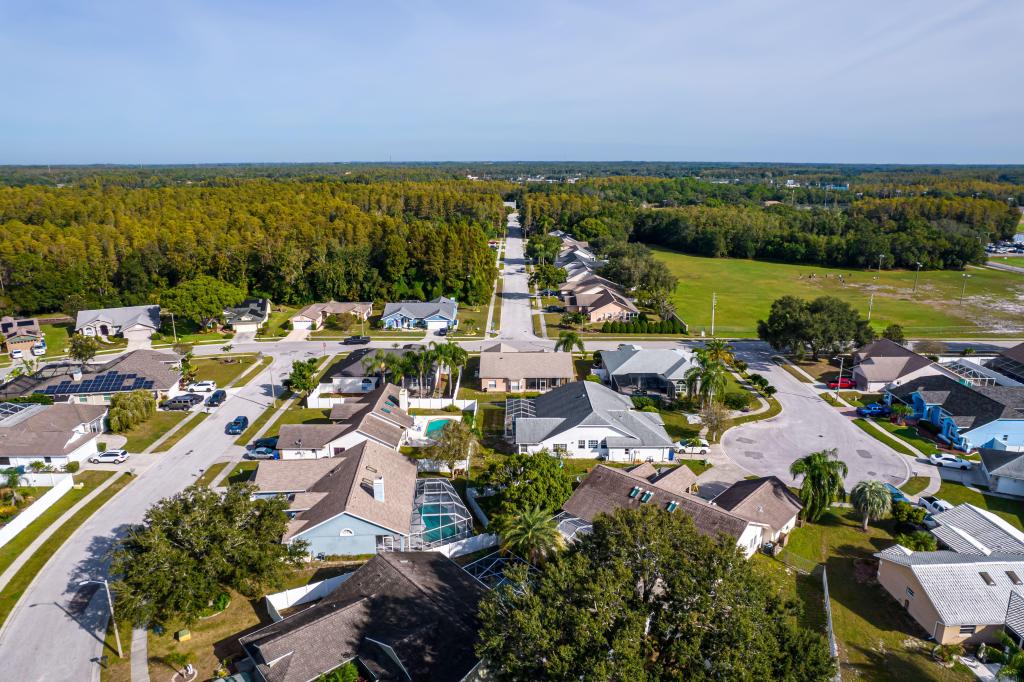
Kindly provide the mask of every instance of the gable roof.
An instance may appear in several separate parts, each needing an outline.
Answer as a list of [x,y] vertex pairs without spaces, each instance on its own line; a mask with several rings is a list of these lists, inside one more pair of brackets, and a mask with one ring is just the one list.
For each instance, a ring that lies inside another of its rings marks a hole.
[[85,326],[95,323],[103,323],[121,328],[127,328],[137,325],[151,328],[155,331],[161,327],[160,318],[160,305],[143,305],[136,306],[78,311],[75,330],[79,331]]
[[9,340],[21,337],[34,337],[38,338],[42,336],[40,325],[36,318],[25,318],[17,319],[10,316],[0,317],[0,335]]
[[769,476],[750,480],[737,481],[713,499],[712,503],[751,521],[767,525],[775,531],[780,530],[802,510],[802,503],[788,488],[783,481],[774,476]]
[[[677,504],[675,512],[681,512],[690,517],[699,531],[707,535],[726,534],[738,539],[749,524],[747,520],[733,513],[712,505],[698,497],[684,493],[673,492],[660,487],[657,483],[644,482],[629,472],[598,464],[583,480],[563,507],[564,511],[590,523],[600,514],[613,512],[618,509],[635,509],[644,506],[654,506],[667,510],[670,501]],[[642,501],[645,490],[652,494],[646,503]],[[630,498],[630,493],[636,486],[642,490]]]
[[372,303],[366,302],[338,302],[333,300],[325,303],[316,303],[308,305],[293,315],[290,319],[294,320],[298,318],[302,318],[312,320],[318,320],[323,316],[347,314],[347,313],[358,314],[368,314],[372,308]]
[[[908,567],[915,576],[945,625],[984,625],[1004,623],[1011,593],[1019,590],[1007,573],[1011,571],[1024,578],[1024,556],[1011,554],[973,555],[960,554],[952,551],[914,552],[897,545],[875,554],[879,559]],[[985,572],[995,585],[989,585],[979,573]]]
[[667,433],[659,414],[636,411],[630,399],[597,382],[577,381],[556,388],[535,398],[519,399],[532,402],[534,417],[519,417],[514,421],[515,443],[537,444],[576,426],[605,426],[622,432],[624,436],[607,438],[610,447],[670,447],[673,442]]
[[357,657],[367,666],[381,668],[381,679],[406,679],[399,669],[383,653],[377,642],[392,649],[409,677],[416,681],[456,682],[465,678],[478,663],[473,649],[477,639],[477,606],[485,591],[482,585],[447,557],[435,552],[396,552],[375,555],[317,604],[283,620],[241,637],[239,642],[268,682],[307,682]]
[[[139,349],[124,354],[105,363],[82,365],[74,360],[47,364],[32,375],[23,375],[0,385],[0,399],[37,393],[45,393],[59,400],[70,395],[119,392],[142,388],[158,391],[167,391],[177,386],[181,375],[178,369],[179,355],[147,349]],[[116,374],[124,381],[106,382]]]
[[[285,539],[290,539],[341,514],[346,513],[400,534],[409,534],[416,481],[416,466],[400,453],[370,441],[365,441],[335,457],[318,460],[329,464],[311,466],[290,460],[272,460],[259,463],[257,478],[272,488],[268,492],[299,491],[309,493],[323,493],[311,507],[296,514],[290,522]],[[380,477],[384,481],[384,501],[374,499],[373,482]],[[295,483],[288,483],[289,477],[294,479]],[[259,473],[264,467],[268,468],[263,474]]]
[[522,352],[502,350],[497,350],[493,347],[483,351],[480,356],[479,379],[489,379],[552,378],[575,379],[575,373],[572,354],[568,352]]
[[251,298],[245,300],[237,306],[225,308],[223,312],[223,316],[226,323],[230,325],[242,323],[263,322],[269,317],[271,304],[269,299],[265,298]]
[[338,359],[328,368],[319,382],[330,384],[334,378],[377,377],[378,373],[375,369],[367,368],[363,363],[366,357],[375,355],[379,351],[383,351],[389,355],[402,358],[410,353],[416,352],[419,347],[413,344],[407,344],[401,348],[397,349],[386,348],[382,349],[359,348],[353,351],[346,356]]
[[569,296],[569,305],[585,308],[592,311],[611,305],[615,305],[622,309],[635,312],[638,310],[633,302],[612,288],[601,286],[594,293],[578,294]]
[[985,448],[978,450],[985,468],[990,475],[995,475],[1018,480],[1024,480],[1024,451],[1013,451]]
[[970,504],[964,503],[933,516],[933,520],[940,525],[932,530],[933,534],[954,551],[966,554],[986,554],[1002,552],[1024,555],[1024,534],[997,515]]
[[865,378],[873,382],[884,382],[889,383],[929,365],[934,364],[931,360],[908,349],[888,339],[883,338],[866,345],[854,353],[855,366]]
[[441,317],[451,321],[455,321],[457,314],[457,303],[454,298],[438,297],[429,302],[407,301],[385,304],[381,320],[399,314],[405,317],[413,319],[424,319],[435,316]]
[[918,378],[890,391],[896,397],[906,401],[916,392],[928,405],[937,405],[950,414],[958,427],[965,429],[972,429],[1000,418],[1024,419],[1024,387],[978,386],[970,387],[943,375],[932,375]]
[[393,384],[383,384],[373,391],[355,399],[347,399],[342,403],[333,406],[330,413],[330,420],[343,420],[360,432],[377,439],[394,448],[399,446],[406,430],[414,424],[414,419],[400,407],[400,388]]
[[647,374],[659,375],[667,380],[683,380],[687,371],[693,366],[693,354],[681,349],[647,349],[631,344],[621,344],[616,350],[602,351],[601,360],[610,375]]
[[49,456],[63,457],[68,455],[90,439],[97,438],[100,434],[93,432],[76,434],[73,429],[100,418],[108,412],[106,406],[75,403],[56,403],[51,405],[27,405],[17,413],[0,419],[0,456],[6,457]]

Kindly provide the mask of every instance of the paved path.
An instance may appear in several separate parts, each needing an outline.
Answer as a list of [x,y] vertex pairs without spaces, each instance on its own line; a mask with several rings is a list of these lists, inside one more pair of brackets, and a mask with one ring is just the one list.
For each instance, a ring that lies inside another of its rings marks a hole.
[[505,262],[502,298],[500,337],[502,342],[511,343],[521,350],[539,349],[544,340],[534,336],[532,318],[533,312],[530,305],[528,274],[519,271],[525,268],[525,262],[523,231],[519,224],[519,218],[517,212],[509,215],[505,252]]
[[131,678],[132,682],[149,682],[150,679],[148,667],[148,630],[143,628],[133,628],[130,646],[131,666]]
[[789,473],[789,467],[794,460],[821,449],[837,448],[840,457],[849,467],[846,485],[848,489],[861,480],[876,479],[900,486],[910,477],[911,468],[904,457],[851,424],[849,419],[819,397],[813,387],[800,381],[772,362],[770,351],[750,344],[737,354],[749,363],[750,372],[763,374],[777,389],[776,399],[783,405],[782,414],[768,419],[741,425],[726,432],[722,442],[726,453],[742,467],[758,475],[775,475],[787,483],[797,482]]

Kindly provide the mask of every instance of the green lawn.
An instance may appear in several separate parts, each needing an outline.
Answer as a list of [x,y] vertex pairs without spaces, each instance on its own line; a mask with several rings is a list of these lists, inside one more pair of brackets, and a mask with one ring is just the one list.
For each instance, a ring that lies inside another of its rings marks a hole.
[[897,425],[891,422],[887,419],[881,419],[876,422],[885,429],[919,450],[927,456],[939,452],[934,442],[919,435],[914,427]]
[[910,456],[915,456],[913,452],[903,443],[897,439],[886,435],[874,428],[863,419],[857,418],[852,421],[858,428],[862,429],[865,433],[900,453]]
[[213,481],[228,464],[227,462],[220,462],[212,465],[199,477],[195,480],[195,485],[202,487],[209,486]]
[[280,306],[273,306],[272,311],[269,316],[267,321],[257,333],[257,336],[262,338],[269,337],[282,337],[288,334],[288,330],[284,328],[288,322],[290,317],[297,312],[298,307]]
[[[124,474],[94,498],[54,532],[33,554],[0,592],[0,625],[4,622],[25,590],[30,584],[38,572],[67,539],[76,530],[97,510],[119,491],[133,480],[132,476]],[[45,513],[40,519],[47,518]]]
[[1024,531],[1024,503],[1011,499],[989,495],[976,491],[956,482],[943,480],[937,495],[940,499],[944,499],[954,505],[968,503],[997,514],[1016,527]]
[[232,470],[227,479],[229,485],[247,482],[252,479],[258,466],[258,462],[252,461],[245,461],[240,463]]
[[279,434],[281,426],[287,424],[330,424],[329,418],[330,409],[312,408],[305,408],[294,406],[284,412],[272,426],[265,432],[265,437],[271,437]]
[[700,428],[700,424],[689,424],[683,413],[665,410],[661,410],[660,415],[664,422],[666,430],[669,436],[675,441],[694,438],[698,435]]
[[44,336],[48,348],[44,357],[49,357],[64,354],[66,348],[68,344],[68,338],[73,332],[74,326],[71,322],[59,324],[45,324],[40,326]]
[[222,388],[241,375],[245,371],[249,371],[258,361],[256,354],[246,354],[231,356],[193,359],[193,363],[197,371],[196,377],[197,381],[212,380],[216,382],[218,387]]
[[165,434],[172,428],[184,420],[191,413],[184,411],[162,411],[158,410],[152,417],[124,434],[128,438],[124,448],[131,453],[140,453]]
[[[870,560],[872,554],[893,544],[891,533],[894,522],[888,521],[872,524],[866,533],[860,530],[860,519],[853,509],[834,509],[816,523],[807,523],[793,532],[784,555],[795,555],[795,563],[803,565],[823,563],[827,569],[835,634],[839,645],[843,679],[906,682],[910,680],[972,680],[972,676],[963,668],[950,670],[940,666],[930,658],[931,645],[922,638],[927,635],[877,583],[864,581],[856,569],[860,560]],[[785,596],[794,596],[803,603],[805,619],[821,617],[820,575],[800,576],[780,562],[758,560],[758,567],[773,573],[775,582]]]
[[451,333],[453,336],[464,337],[481,337],[486,323],[488,304],[476,306],[460,305],[458,312],[459,327]]
[[[716,333],[731,336],[755,336],[757,320],[766,318],[772,301],[785,294],[809,299],[822,295],[833,295],[847,301],[863,314],[867,314],[870,294],[875,293],[871,322],[879,330],[891,323],[900,323],[910,337],[986,336],[1007,331],[1007,326],[1020,330],[1024,308],[1019,302],[1024,294],[1024,281],[1019,274],[982,268],[970,268],[966,297],[962,307],[958,303],[963,278],[958,271],[921,271],[916,297],[912,292],[915,272],[898,270],[876,272],[736,259],[719,259],[690,256],[659,248],[652,248],[657,257],[665,262],[680,280],[672,300],[694,335],[710,327],[712,293],[717,293]],[[837,274],[843,274],[847,283],[840,283]]]
[[916,495],[923,491],[927,486],[930,480],[928,477],[920,476],[912,476],[900,489],[908,495]]
[[204,420],[210,415],[204,412],[194,414],[196,415],[182,426],[158,446],[157,452],[165,452],[169,450]]
[[503,302],[503,279],[499,277],[497,283],[496,294],[494,300],[494,309],[492,315],[492,329],[497,332],[500,328],[501,316],[501,310]]
[[[767,419],[778,415],[782,411],[782,407],[778,400],[773,397],[766,398],[769,405],[768,409],[763,412],[752,414],[745,414],[726,421],[722,428],[723,433],[728,429],[745,423]],[[709,439],[709,442],[715,443],[720,441],[721,435],[720,433],[717,439]]]
[[684,465],[692,470],[694,474],[698,476],[713,467],[712,465],[705,460],[700,460],[688,459],[686,460],[681,460],[681,465]]
[[877,402],[882,402],[883,398],[882,394],[870,393],[862,393],[855,391],[840,391],[840,397],[855,407],[863,406]]

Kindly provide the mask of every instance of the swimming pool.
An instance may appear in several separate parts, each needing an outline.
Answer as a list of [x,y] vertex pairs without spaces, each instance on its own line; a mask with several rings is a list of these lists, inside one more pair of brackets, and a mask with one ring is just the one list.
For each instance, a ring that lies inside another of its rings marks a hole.
[[451,420],[445,419],[436,419],[429,422],[428,423],[425,430],[425,435],[429,438],[436,438],[440,436],[440,433],[445,426]]

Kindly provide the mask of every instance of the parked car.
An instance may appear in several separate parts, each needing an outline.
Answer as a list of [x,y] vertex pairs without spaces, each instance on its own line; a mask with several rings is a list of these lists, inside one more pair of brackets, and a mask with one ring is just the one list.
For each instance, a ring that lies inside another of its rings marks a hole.
[[273,436],[271,437],[265,437],[257,439],[253,444],[252,449],[265,448],[277,449],[277,446],[279,438],[278,436]]
[[227,425],[226,431],[228,435],[241,435],[249,425],[249,421],[247,417],[243,415],[238,416]]
[[851,389],[855,388],[855,384],[853,380],[847,377],[844,377],[834,380],[828,383],[828,389]]
[[107,463],[120,464],[124,462],[128,459],[128,454],[126,450],[120,449],[115,450],[110,450],[91,456],[88,461],[91,463]]
[[545,312],[552,313],[564,313],[566,309],[562,306],[554,305],[550,305],[545,308]]
[[900,502],[909,502],[909,500],[903,492],[898,488],[888,483],[884,483],[886,490],[890,493],[893,503]]
[[255,460],[274,460],[280,458],[277,450],[267,447],[261,447],[259,448],[255,448],[248,453],[248,458]]
[[448,332],[448,328],[447,327],[443,327],[439,329],[438,329],[436,333],[438,337],[439,336],[443,337],[447,336]]
[[33,346],[31,350],[32,355],[37,357],[45,355],[46,351],[46,347],[44,343],[40,343]]
[[189,385],[186,389],[189,392],[212,392],[217,389],[217,385],[215,381],[211,380],[206,380],[198,382]]
[[878,402],[856,408],[857,414],[863,417],[868,416],[872,417],[889,416],[892,412],[892,407]]
[[9,354],[11,359],[19,359],[23,358],[24,354],[21,349],[12,349]]
[[966,470],[971,468],[972,464],[971,462],[960,457],[948,454],[937,453],[929,456],[929,461],[933,464],[940,467],[957,468],[957,469]]
[[206,402],[206,405],[210,407],[218,407],[226,400],[227,396],[226,391],[222,389],[216,389],[209,397]]
[[947,511],[953,508],[952,504],[945,500],[940,499],[934,496],[925,496],[919,499],[919,505],[927,510],[931,514],[938,514],[942,512]]
[[188,393],[176,396],[164,402],[162,406],[164,410],[189,410],[194,406],[203,402],[203,398],[193,393]]
[[361,345],[368,344],[371,340],[369,336],[350,336],[343,340],[342,343],[344,345]]
[[679,454],[694,454],[703,455],[707,454],[710,446],[707,440],[703,438],[696,438],[686,441],[680,441],[676,450]]

